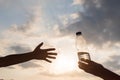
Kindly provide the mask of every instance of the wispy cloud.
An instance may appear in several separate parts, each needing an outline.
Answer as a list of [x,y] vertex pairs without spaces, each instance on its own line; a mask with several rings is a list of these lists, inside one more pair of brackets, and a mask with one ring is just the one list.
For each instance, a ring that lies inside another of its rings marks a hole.
[[[112,55],[114,56],[110,56],[109,61],[107,61],[103,64],[107,65],[105,66],[111,69],[112,70],[116,71],[120,70],[120,63],[119,58],[120,60],[120,55]],[[112,67],[111,65],[112,63]],[[119,73],[120,73],[120,72],[119,71]]]
[[25,69],[32,68],[36,68],[41,67],[41,66],[33,62],[29,62],[31,61],[19,64],[19,67],[20,65],[23,69],[27,68]]
[[73,0],[72,6],[73,5],[83,5],[85,0]]

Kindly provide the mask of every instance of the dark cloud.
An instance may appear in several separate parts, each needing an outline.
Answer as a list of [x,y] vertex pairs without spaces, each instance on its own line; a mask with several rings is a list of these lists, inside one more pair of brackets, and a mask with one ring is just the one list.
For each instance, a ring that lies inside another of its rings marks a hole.
[[16,53],[23,53],[31,51],[31,48],[24,44],[14,44],[8,48]]
[[120,70],[120,54],[119,56],[117,55],[113,55],[115,56],[111,56],[110,58],[111,59],[107,61],[103,64],[107,66],[106,67],[110,68],[110,69],[115,71],[116,69],[116,71],[119,70]]
[[115,42],[120,41],[120,36],[119,38],[120,31],[120,27],[119,29],[120,23],[120,14],[119,16],[120,12],[120,1],[118,0],[83,0],[85,1],[83,5],[83,6],[85,10],[84,12],[80,12],[79,15],[80,13],[80,21],[76,22],[72,24],[68,25],[68,27],[64,29],[61,29],[61,32],[68,34],[69,32],[69,34],[73,33],[72,34],[79,30],[83,32],[86,39],[90,42],[98,44],[98,43],[101,44],[105,42],[110,41]]
[[19,64],[19,66],[21,66],[23,68],[32,68],[41,67],[41,66],[33,62],[29,62],[31,61]]

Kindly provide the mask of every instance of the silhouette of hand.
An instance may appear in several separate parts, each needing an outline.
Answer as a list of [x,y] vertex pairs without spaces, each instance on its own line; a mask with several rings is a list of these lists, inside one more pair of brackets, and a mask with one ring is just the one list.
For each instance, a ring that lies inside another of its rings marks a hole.
[[[55,50],[55,48],[41,49],[40,48],[43,45],[43,42],[38,45],[34,50],[32,53],[33,54],[33,57],[34,59],[38,59],[38,60],[44,60],[48,62],[51,63],[52,61],[46,58],[50,58],[50,59],[56,59],[56,57],[52,57],[57,55],[57,53],[49,52],[49,51],[54,51]],[[52,56],[52,55],[54,55]]]
[[113,72],[103,67],[102,65],[90,60],[86,59],[81,59],[81,61],[77,63],[80,65],[78,65],[79,67],[80,68],[84,70],[84,71],[92,74],[96,76],[100,77],[105,80],[120,80],[120,76]]
[[82,62],[78,62],[79,66],[78,64],[79,68],[80,68],[84,70],[86,72],[90,73],[94,75],[99,76],[104,72],[103,69],[104,71],[104,67],[102,65],[90,60],[86,59],[81,59]]

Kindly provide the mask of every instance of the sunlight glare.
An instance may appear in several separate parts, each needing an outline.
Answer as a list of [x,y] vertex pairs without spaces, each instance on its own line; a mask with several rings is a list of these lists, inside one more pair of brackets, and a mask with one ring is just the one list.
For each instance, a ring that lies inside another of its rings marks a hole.
[[62,55],[59,55],[54,63],[53,62],[52,68],[52,72],[56,74],[60,74],[68,72],[73,71],[75,70],[76,66],[77,63],[75,62],[77,62],[75,57],[72,55],[67,55],[69,54],[64,55],[60,54]]

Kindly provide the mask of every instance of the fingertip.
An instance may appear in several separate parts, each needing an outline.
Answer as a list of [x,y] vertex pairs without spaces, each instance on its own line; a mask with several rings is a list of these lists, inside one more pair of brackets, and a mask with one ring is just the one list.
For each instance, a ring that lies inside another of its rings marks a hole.
[[53,50],[56,50],[54,47]]
[[43,50],[51,51],[55,50],[55,48],[47,48],[49,49],[45,49]]
[[49,61],[49,63],[52,63],[52,61]]
[[43,42],[39,43],[42,45],[43,45]]
[[42,46],[43,44],[43,42],[41,42],[38,46],[38,48]]
[[54,55],[58,55],[56,52]]
[[44,60],[50,63],[51,63],[53,62],[47,59]]

